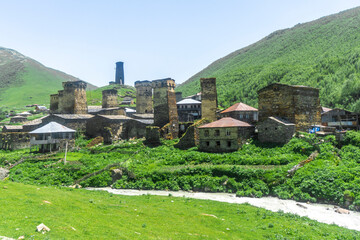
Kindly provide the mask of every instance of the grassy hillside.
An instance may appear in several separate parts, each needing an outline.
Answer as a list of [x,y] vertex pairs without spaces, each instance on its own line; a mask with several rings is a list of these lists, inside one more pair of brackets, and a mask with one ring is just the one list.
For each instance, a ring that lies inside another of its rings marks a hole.
[[107,86],[101,87],[94,90],[91,90],[87,91],[87,99],[88,105],[101,105],[102,103],[102,91],[105,90],[112,89],[116,89],[118,92],[118,99],[120,104],[124,97],[132,97],[135,101],[136,97],[136,92],[135,88],[130,86],[124,85],[125,86],[115,85],[109,85]]
[[[13,50],[4,48],[0,48],[0,108],[14,109],[19,108],[24,108],[25,105],[32,104],[49,105],[50,99],[49,95],[56,92],[62,88],[62,82],[72,80],[77,80],[77,78],[56,70],[48,68],[32,59],[25,56]],[[88,85],[89,89],[95,89],[96,87],[90,84]]]
[[[229,204],[211,201],[195,200],[185,198],[163,197],[145,195],[136,197],[132,196],[118,196],[103,192],[94,192],[76,189],[34,186],[4,181],[0,181],[0,204],[1,208],[0,223],[0,236],[12,237],[16,239],[23,235],[27,239],[355,239],[359,237],[359,232],[331,225],[323,224],[300,216],[280,212],[276,213],[246,205]],[[35,232],[36,226],[43,223],[51,229],[48,233],[43,234]]]
[[[77,182],[86,187],[102,187],[111,185],[115,188],[188,190],[211,192],[231,192],[241,196],[260,197],[270,195],[285,199],[292,199],[300,201],[323,202],[332,203],[353,209],[360,210],[360,190],[359,186],[360,172],[360,133],[349,131],[346,135],[344,145],[340,148],[336,144],[334,136],[330,136],[325,139],[306,134],[301,138],[294,138],[287,144],[282,146],[261,144],[255,141],[251,141],[236,152],[220,154],[199,152],[196,147],[185,151],[173,147],[175,141],[164,141],[162,146],[152,148],[144,146],[142,140],[121,141],[111,145],[86,148],[87,141],[80,138],[76,140],[80,149],[73,152],[69,152],[67,156],[69,163],[65,165],[60,160],[64,158],[64,153],[39,158],[25,150],[9,152],[0,150],[0,166],[5,167],[16,162],[25,157],[25,161],[11,169],[9,180],[30,184],[41,184],[63,186],[69,186]],[[109,169],[100,174],[86,179],[82,178],[87,175],[103,169],[109,165],[121,168],[123,173],[122,178],[113,183]],[[293,176],[288,176],[288,171],[308,157],[316,149],[319,153],[318,157],[298,170]]]
[[332,107],[343,107],[350,110],[360,111],[360,7],[359,7],[303,24],[298,24],[292,28],[276,31],[263,39],[245,48],[236,51],[214,62],[175,89],[183,92],[183,97],[200,91],[199,81],[200,77],[216,77],[219,102],[221,106],[227,107],[236,102],[241,101],[253,106],[257,106],[257,90],[269,84],[276,82],[291,84],[304,85],[320,88],[321,105]]

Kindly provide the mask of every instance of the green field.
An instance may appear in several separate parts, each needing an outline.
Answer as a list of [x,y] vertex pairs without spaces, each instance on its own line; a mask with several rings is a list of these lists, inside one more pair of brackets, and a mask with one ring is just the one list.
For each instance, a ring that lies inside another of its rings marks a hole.
[[360,111],[360,102],[359,98],[360,86],[360,6],[337,14],[328,16],[308,23],[298,24],[291,28],[277,31],[269,35],[263,39],[249,46],[234,52],[212,63],[208,67],[196,74],[184,83],[177,87],[176,91],[182,91],[184,96],[192,95],[200,91],[199,78],[204,77],[217,77],[218,100],[221,107],[228,107],[237,102],[243,102],[257,108],[257,91],[262,88],[272,83],[278,82],[295,85],[303,85],[320,88],[321,105],[328,107],[341,107],[349,110]]
[[[25,236],[25,239],[355,239],[360,237],[359,232],[317,222],[307,218],[281,212],[275,213],[244,204],[240,205],[201,200],[195,200],[186,198],[164,197],[145,195],[136,197],[114,195],[104,192],[94,192],[85,190],[27,185],[5,181],[0,181],[0,204],[1,208],[0,223],[0,236],[12,237],[16,239],[21,236]],[[43,234],[34,231],[41,222],[50,228],[50,232]]]
[[[88,105],[92,105],[96,106],[97,105],[101,105],[102,99],[102,91],[105,90],[112,89],[116,89],[118,92],[118,100],[120,104],[121,102],[125,96],[127,96],[132,97],[135,101],[136,97],[136,93],[135,88],[130,86],[124,85],[123,86],[117,85],[109,85],[107,86],[101,87],[94,90],[91,90],[87,91],[87,99]],[[133,107],[137,105],[135,105],[130,106]]]

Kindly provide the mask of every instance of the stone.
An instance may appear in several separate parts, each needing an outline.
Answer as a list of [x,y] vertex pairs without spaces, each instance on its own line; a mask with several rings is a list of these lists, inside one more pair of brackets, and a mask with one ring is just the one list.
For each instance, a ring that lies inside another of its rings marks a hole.
[[112,169],[111,171],[112,181],[113,183],[122,178],[123,173],[121,169]]
[[45,225],[42,223],[36,227],[36,230],[39,232],[46,232],[50,231],[50,228],[49,228]]
[[350,211],[342,208],[338,208],[334,211],[340,214],[350,214]]
[[217,109],[217,103],[218,105],[217,99],[216,78],[202,78],[200,79],[201,89],[201,111],[202,117],[211,121],[216,121],[217,119],[216,113]]
[[4,168],[0,168],[0,180],[4,180],[7,176],[8,177],[9,172],[10,171]]

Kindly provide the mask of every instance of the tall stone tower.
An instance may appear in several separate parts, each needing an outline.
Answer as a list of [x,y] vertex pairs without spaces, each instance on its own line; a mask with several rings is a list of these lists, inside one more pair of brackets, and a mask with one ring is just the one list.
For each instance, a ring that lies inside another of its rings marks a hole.
[[124,84],[124,63],[122,62],[116,62],[116,67],[115,80],[115,84],[125,85]]
[[169,128],[169,132],[172,136],[172,138],[177,138],[179,129],[178,121],[178,117],[175,92],[174,90],[175,86],[175,81],[169,77],[165,79],[155,80],[152,83],[154,97],[153,101],[154,109],[154,125],[161,128],[166,124],[170,123]]
[[149,81],[137,81],[135,82],[136,94],[136,113],[139,114],[149,113],[153,113],[152,91],[152,83]]
[[59,103],[61,106],[61,113],[68,114],[86,114],[87,112],[87,104],[86,91],[87,83],[83,81],[69,81],[67,82],[63,82],[63,87],[64,89],[63,96],[61,99],[61,104]]
[[103,90],[102,93],[102,108],[109,108],[118,107],[118,93],[116,89],[110,89],[106,90]]
[[201,87],[201,97],[202,101],[201,106],[202,118],[205,118],[211,121],[213,121],[217,120],[216,116],[217,106],[217,97],[216,82],[216,78],[202,78],[200,79]]
[[56,113],[58,112],[59,104],[59,95],[57,94],[54,94],[50,95],[50,113]]

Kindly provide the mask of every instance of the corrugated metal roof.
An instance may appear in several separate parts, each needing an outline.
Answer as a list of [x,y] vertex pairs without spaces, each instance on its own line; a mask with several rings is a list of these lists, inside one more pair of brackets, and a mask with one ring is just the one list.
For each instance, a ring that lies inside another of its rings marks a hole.
[[137,121],[144,124],[150,125],[154,123],[154,120],[152,119],[134,119],[132,120]]
[[58,123],[54,122],[51,122],[33,131],[29,132],[31,134],[35,134],[52,133],[71,133],[76,132],[75,130],[68,128]]
[[269,119],[276,121],[284,125],[295,125],[295,124],[288,121],[284,119],[277,117],[269,117]]
[[187,99],[184,99],[178,102],[177,105],[188,104],[201,104],[201,102],[190,98],[185,98]]
[[125,111],[128,113],[136,112],[136,110],[131,108],[125,108]]
[[323,107],[322,108],[322,113],[324,113],[328,112],[332,110],[331,108]]
[[109,119],[130,119],[128,120],[133,119],[124,115],[98,115],[98,116]]
[[257,111],[259,110],[246,104],[241,102],[235,104],[223,111],[220,113],[224,113],[236,111]]
[[229,127],[250,127],[254,126],[250,124],[239,120],[234,119],[230,117],[226,117],[221,119],[204,125],[199,127],[200,128],[212,128]]

